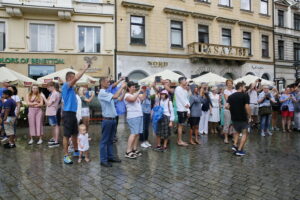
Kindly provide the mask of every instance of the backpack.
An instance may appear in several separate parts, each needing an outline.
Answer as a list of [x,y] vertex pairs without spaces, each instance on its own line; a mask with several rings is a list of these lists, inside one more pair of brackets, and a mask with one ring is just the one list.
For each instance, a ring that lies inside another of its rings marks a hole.
[[157,131],[157,125],[159,120],[163,118],[164,109],[163,107],[158,105],[159,106],[155,106],[153,109],[152,122],[153,127],[155,134]]

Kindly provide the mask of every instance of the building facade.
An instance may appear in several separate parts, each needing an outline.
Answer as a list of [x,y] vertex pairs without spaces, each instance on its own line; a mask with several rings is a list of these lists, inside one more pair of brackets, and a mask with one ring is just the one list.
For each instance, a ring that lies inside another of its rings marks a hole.
[[109,76],[114,76],[114,66],[113,62],[114,58],[114,6],[113,1],[109,0],[0,0],[0,65],[5,66],[35,79],[53,72],[69,67],[79,70],[84,64],[87,57],[93,58],[93,64],[88,73],[94,77]]
[[193,78],[208,72],[212,72],[233,80],[247,74],[252,74],[266,79],[273,80],[274,76],[273,45],[273,2],[269,0],[168,0],[161,1],[145,0],[119,0],[116,3],[117,46],[116,44],[116,72],[128,77],[133,80],[138,80],[147,76],[165,69],[169,69],[185,76],[189,78]]
[[290,0],[275,0],[274,3],[274,35],[275,39],[274,43],[275,49],[275,63],[276,79],[281,88],[287,85],[295,82],[296,76],[296,71],[295,67],[299,65],[300,70],[300,63],[298,65],[297,62],[300,62],[300,1]]

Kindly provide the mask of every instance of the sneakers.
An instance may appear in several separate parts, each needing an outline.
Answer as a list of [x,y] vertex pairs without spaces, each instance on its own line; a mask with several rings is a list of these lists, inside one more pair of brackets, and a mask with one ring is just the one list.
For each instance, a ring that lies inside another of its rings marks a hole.
[[148,147],[149,147],[153,146],[147,141],[145,142]]
[[158,147],[154,148],[155,151],[162,151],[162,147],[160,146],[156,146]]
[[28,143],[30,145],[32,145],[34,141],[33,140],[32,138]]
[[238,150],[237,146],[233,145],[231,149],[235,152],[239,151]]
[[261,135],[263,137],[265,137],[265,134],[262,130]]
[[36,143],[39,145],[43,143],[42,139],[38,139],[40,140]]
[[4,143],[8,141],[8,139],[5,135],[1,140],[1,143]]
[[64,163],[67,164],[73,164],[73,162],[69,156],[64,156]]
[[74,157],[79,157],[80,154],[79,151],[74,151],[73,154]]
[[52,137],[48,142],[49,145],[53,144],[54,142],[55,144],[55,141]]
[[142,148],[148,148],[149,146],[145,143],[147,142],[143,142],[141,145]]
[[274,135],[269,131],[266,132],[266,133],[271,136]]
[[4,146],[4,148],[8,149],[13,148],[17,147],[16,146],[15,144],[6,143]]
[[59,147],[60,143],[56,142],[58,143],[55,142],[53,143],[48,145],[49,148]]
[[242,151],[237,151],[236,150],[235,155],[239,156],[243,156],[247,154],[245,152],[241,150]]
[[126,152],[125,155],[126,158],[135,159],[137,156],[135,153],[131,152]]

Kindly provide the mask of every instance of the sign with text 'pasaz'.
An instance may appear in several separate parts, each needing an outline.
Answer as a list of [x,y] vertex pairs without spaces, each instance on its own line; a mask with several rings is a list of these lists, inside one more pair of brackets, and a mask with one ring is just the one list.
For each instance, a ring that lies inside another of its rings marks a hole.
[[64,59],[54,59],[50,58],[45,59],[31,58],[0,58],[0,64],[64,64]]

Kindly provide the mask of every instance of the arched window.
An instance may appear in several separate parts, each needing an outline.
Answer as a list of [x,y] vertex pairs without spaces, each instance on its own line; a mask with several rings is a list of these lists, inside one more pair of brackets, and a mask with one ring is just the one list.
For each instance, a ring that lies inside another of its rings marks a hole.
[[234,76],[232,73],[226,73],[226,75],[225,73],[223,77],[230,80],[234,80],[235,77]]
[[186,76],[181,72],[179,71],[173,71],[173,72],[178,74],[184,77]]
[[247,72],[246,75],[251,75],[255,76],[256,75],[252,72]]
[[261,78],[268,80],[270,80],[270,78],[269,74],[265,73],[264,73]]
[[136,70],[132,72],[128,75],[128,78],[130,81],[137,82],[142,79],[147,77],[149,75],[145,72],[140,70]]

